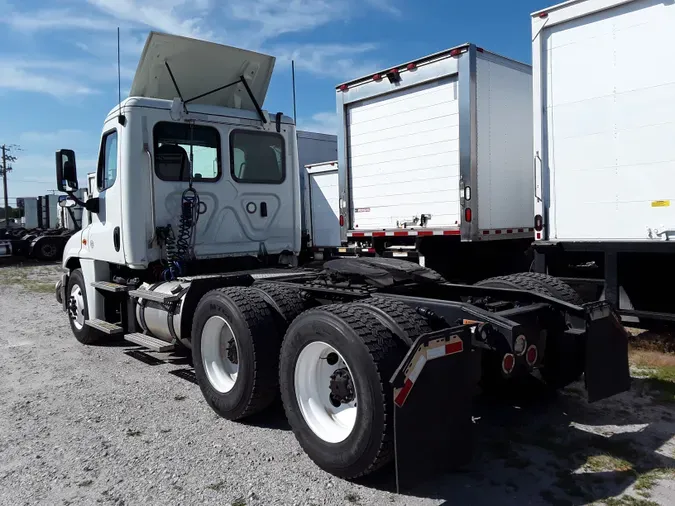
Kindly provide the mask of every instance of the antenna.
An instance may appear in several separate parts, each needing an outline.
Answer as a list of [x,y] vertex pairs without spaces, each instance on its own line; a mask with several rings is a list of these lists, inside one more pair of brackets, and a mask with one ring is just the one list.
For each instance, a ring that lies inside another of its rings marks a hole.
[[125,123],[125,118],[121,111],[121,75],[120,52],[120,29],[121,28],[117,27],[117,61],[118,83],[118,111],[119,109],[118,121],[123,127]]
[[296,94],[295,73],[295,67],[294,60],[292,60],[292,78],[293,100],[293,111],[294,115],[293,117],[297,128],[297,119],[296,98]]

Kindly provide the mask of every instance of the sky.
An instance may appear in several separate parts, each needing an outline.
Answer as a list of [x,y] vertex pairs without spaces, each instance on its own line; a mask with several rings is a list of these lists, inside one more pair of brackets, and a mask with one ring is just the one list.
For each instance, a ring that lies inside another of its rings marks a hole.
[[76,151],[80,179],[95,168],[102,123],[108,112],[118,103],[117,28],[121,29],[121,95],[126,98],[149,30],[198,38],[275,55],[277,62],[264,108],[272,113],[282,111],[291,116],[293,111],[290,61],[295,60],[296,72],[298,128],[336,134],[335,85],[469,41],[501,55],[531,63],[530,13],[556,3],[550,0],[127,0],[0,0],[0,135],[0,144],[17,144],[22,149],[14,152],[18,159],[8,177],[10,206],[16,197],[40,196],[55,189],[54,151],[67,147]]

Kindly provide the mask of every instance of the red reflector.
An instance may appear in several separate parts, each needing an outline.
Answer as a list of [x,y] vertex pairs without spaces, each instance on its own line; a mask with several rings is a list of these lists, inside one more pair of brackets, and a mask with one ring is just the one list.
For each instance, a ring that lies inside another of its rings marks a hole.
[[463,49],[462,48],[459,48],[451,50],[450,55],[450,56],[454,57],[458,56],[463,53]]
[[536,215],[535,218],[534,223],[534,227],[536,231],[541,231],[543,228],[543,217],[540,215]]
[[502,232],[502,230],[498,229],[494,231],[496,232],[495,233],[496,235],[500,235]]
[[411,63],[406,66],[407,70],[410,71],[414,70],[418,67],[417,66],[415,63]]
[[381,74],[376,74],[373,76],[373,80],[375,81],[379,81],[378,82],[382,80],[382,78]]
[[484,49],[479,47],[476,48],[477,52],[484,53]]
[[409,235],[407,231],[405,232],[394,232],[394,234],[392,234],[396,237],[408,236]]
[[418,234],[418,236],[431,236],[433,235],[433,231],[419,231]]
[[390,70],[390,73],[394,74],[398,74],[399,72],[398,68],[394,68]]
[[465,221],[467,222],[471,222],[472,220],[472,213],[471,208],[466,208],[465,211]]
[[542,234],[539,232],[537,232],[536,235],[536,239],[538,239],[538,240],[542,238]]
[[458,230],[445,230],[447,231],[443,231],[443,235],[447,236],[448,235],[460,235],[460,231]]
[[521,228],[519,229],[518,230],[519,233],[523,233],[524,231],[525,230]]
[[539,18],[544,18],[548,17],[548,13],[544,12],[539,14]]
[[339,87],[340,91],[344,91],[343,92],[348,90],[348,85],[344,84]]
[[372,236],[375,237],[382,237],[386,236],[386,233],[384,232],[373,232]]
[[490,231],[488,230],[483,230],[482,233],[484,235],[489,235]]
[[505,374],[509,374],[513,371],[515,364],[515,358],[513,354],[506,354],[503,358],[502,363],[502,367],[503,371]]
[[369,248],[365,251],[368,253],[375,253],[375,249],[373,248]]
[[513,229],[507,229],[506,232],[507,234],[511,234],[513,233]]
[[531,345],[528,349],[526,354],[526,358],[527,362],[530,366],[535,364],[537,360],[538,356],[538,351],[536,347],[537,346]]
[[365,237],[365,234],[360,232],[354,232],[353,234],[352,232],[352,237]]
[[344,216],[342,215],[340,215],[339,222],[340,226],[343,227],[344,225]]

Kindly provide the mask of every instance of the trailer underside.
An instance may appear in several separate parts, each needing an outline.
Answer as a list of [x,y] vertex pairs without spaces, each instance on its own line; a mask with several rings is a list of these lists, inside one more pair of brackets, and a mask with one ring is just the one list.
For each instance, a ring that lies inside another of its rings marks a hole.
[[81,270],[66,273],[57,291],[77,338],[85,343],[116,335],[157,352],[182,347],[191,349],[197,379],[208,403],[219,414],[230,419],[241,419],[268,408],[280,391],[291,427],[308,455],[322,468],[341,477],[353,478],[370,473],[394,460],[399,488],[407,488],[436,470],[462,465],[471,457],[472,401],[478,385],[484,389],[509,387],[515,378],[536,374],[552,388],[559,388],[585,374],[589,402],[623,392],[630,387],[626,334],[607,302],[598,302],[579,306],[551,296],[543,287],[547,279],[503,277],[482,286],[452,285],[434,271],[406,261],[380,258],[364,258],[327,261],[321,269],[265,270],[195,276],[168,283],[139,286],[137,279],[94,280],[93,285],[106,299],[105,320],[87,318]]

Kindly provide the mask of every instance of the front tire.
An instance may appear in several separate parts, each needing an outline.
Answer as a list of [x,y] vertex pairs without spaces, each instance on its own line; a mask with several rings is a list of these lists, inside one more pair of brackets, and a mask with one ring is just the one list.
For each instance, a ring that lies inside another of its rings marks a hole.
[[192,329],[192,353],[197,381],[207,402],[217,414],[231,420],[239,420],[265,410],[275,399],[278,392],[278,358],[281,339],[268,304],[258,291],[244,287],[229,287],[208,292],[199,303],[195,311]]
[[400,340],[366,308],[355,305],[332,305],[305,312],[291,324],[282,345],[280,361],[280,375],[281,395],[288,420],[298,441],[310,458],[321,468],[341,478],[354,478],[371,473],[391,461],[394,456],[392,391],[389,380],[407,350]]
[[87,345],[96,344],[101,340],[102,334],[85,323],[89,319],[86,286],[82,272],[79,268],[72,271],[69,277],[66,293],[67,300],[66,303],[70,326],[73,333],[78,342]]

